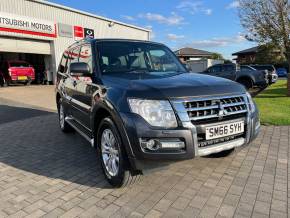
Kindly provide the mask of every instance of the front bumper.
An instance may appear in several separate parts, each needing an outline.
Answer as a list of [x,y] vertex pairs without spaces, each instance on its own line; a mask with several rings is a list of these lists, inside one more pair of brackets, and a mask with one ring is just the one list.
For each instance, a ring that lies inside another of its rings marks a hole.
[[[191,159],[198,156],[204,156],[230,149],[243,146],[248,144],[256,138],[260,130],[260,124],[258,112],[257,111],[246,118],[245,120],[246,131],[244,135],[233,140],[223,142],[203,147],[198,147],[198,128],[190,123],[182,123],[181,127],[173,129],[166,129],[152,128],[138,115],[130,113],[122,113],[121,115],[127,135],[128,135],[127,139],[130,140],[126,144],[130,146],[131,155],[128,156],[132,167],[136,170],[140,170],[149,169],[169,164],[169,163],[181,160]],[[140,139],[178,139],[184,142],[185,146],[185,149],[166,151],[160,151],[148,152],[141,148]]]

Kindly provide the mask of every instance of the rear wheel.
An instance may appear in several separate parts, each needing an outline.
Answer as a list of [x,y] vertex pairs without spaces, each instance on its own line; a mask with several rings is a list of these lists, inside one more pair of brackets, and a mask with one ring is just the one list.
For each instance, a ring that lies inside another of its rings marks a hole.
[[68,132],[72,132],[73,130],[73,128],[66,122],[65,117],[66,119],[66,114],[64,109],[63,104],[61,99],[59,99],[58,104],[58,110],[59,122],[60,128],[63,132],[67,133]]
[[30,80],[25,82],[24,81],[24,85],[31,85],[31,81]]
[[0,86],[3,87],[5,83],[5,82],[4,78],[0,76]]
[[9,80],[5,80],[4,85],[5,86],[10,86],[11,82]]
[[127,171],[128,162],[127,158],[126,153],[122,144],[120,136],[116,127],[112,120],[108,117],[102,120],[98,131],[97,138],[98,152],[99,154],[103,172],[106,178],[111,185],[115,187],[122,187],[130,185],[134,183],[140,179],[140,175],[133,175],[128,169]]

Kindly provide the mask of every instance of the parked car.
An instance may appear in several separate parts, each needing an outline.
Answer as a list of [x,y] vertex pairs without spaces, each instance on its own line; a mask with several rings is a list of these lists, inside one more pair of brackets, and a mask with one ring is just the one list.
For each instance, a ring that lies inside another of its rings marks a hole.
[[57,72],[56,97],[60,127],[63,132],[77,131],[95,147],[96,147],[104,174],[109,183],[117,187],[127,185],[135,181],[138,176],[147,170],[178,161],[221,152],[228,153],[235,148],[248,144],[257,136],[260,126],[258,110],[250,95],[243,86],[235,82],[221,78],[187,72],[184,67],[171,50],[162,44],[146,41],[107,39],[86,39],[73,44],[64,52]]
[[270,84],[272,84],[276,82],[278,78],[278,77],[275,67],[272,65],[249,65],[252,67],[256,69],[257,70],[267,70],[268,72],[268,77],[269,75],[268,79]]
[[33,67],[28,63],[24,61],[5,61],[1,64],[0,71],[1,72],[3,79],[3,86],[4,84],[8,85],[12,83],[22,83],[26,85],[31,83],[35,78],[35,71]]
[[276,72],[277,72],[278,77],[287,77],[287,69],[285,68],[277,68]]
[[268,86],[269,82],[268,77],[268,72],[264,70],[260,71],[253,68],[249,66],[239,66],[235,64],[218,64],[210,67],[205,71],[201,74],[206,74],[214,76],[221,77],[235,81],[243,85],[248,89],[256,87],[263,89]]

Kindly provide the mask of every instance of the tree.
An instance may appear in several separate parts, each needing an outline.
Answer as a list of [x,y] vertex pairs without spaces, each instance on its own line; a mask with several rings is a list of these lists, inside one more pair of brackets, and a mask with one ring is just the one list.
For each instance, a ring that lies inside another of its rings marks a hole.
[[[290,18],[289,14],[290,10],[290,2],[287,0],[239,0],[239,15],[241,23],[247,32],[246,38],[249,40],[258,42],[260,44],[264,44],[271,43],[278,47],[287,60],[289,67],[290,65],[290,43],[289,39],[290,35]],[[290,96],[290,73],[288,79],[288,96]]]
[[256,64],[267,64],[280,65],[284,63],[286,61],[284,56],[280,49],[276,46],[271,43],[270,43],[263,45],[259,46],[256,56],[255,61]]
[[220,60],[224,60],[224,56],[223,58],[222,54],[218,53],[212,53],[211,58],[211,59]]

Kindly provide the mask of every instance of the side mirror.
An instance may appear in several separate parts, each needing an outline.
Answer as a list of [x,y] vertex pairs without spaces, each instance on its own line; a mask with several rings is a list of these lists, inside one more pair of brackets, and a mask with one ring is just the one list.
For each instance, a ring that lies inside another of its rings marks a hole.
[[71,63],[70,66],[70,75],[73,76],[78,76],[82,77],[91,76],[90,68],[88,64],[83,62],[77,62],[75,63]]

